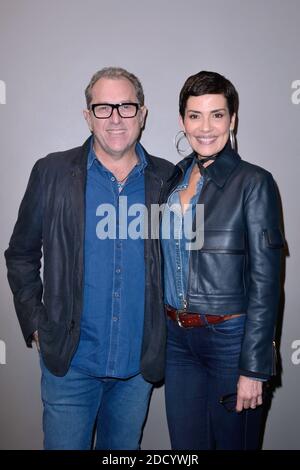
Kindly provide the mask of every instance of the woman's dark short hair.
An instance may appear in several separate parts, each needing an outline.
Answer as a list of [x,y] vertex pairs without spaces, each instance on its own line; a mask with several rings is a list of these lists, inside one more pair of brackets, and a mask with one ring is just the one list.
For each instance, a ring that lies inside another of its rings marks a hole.
[[207,94],[222,94],[226,98],[230,116],[231,118],[234,113],[237,113],[239,101],[238,94],[233,84],[223,76],[215,72],[206,71],[202,71],[189,77],[184,84],[181,90],[179,100],[179,111],[182,118],[184,118],[187,101],[190,96],[199,96]]

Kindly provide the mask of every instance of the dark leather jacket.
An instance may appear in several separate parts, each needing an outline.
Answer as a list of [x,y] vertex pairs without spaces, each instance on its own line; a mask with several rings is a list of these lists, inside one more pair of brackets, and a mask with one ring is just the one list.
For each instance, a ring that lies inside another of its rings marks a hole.
[[[83,146],[68,151],[51,154],[37,162],[34,167],[20,208],[18,218],[8,248],[5,253],[8,270],[8,279],[14,295],[15,307],[26,343],[31,347],[32,333],[38,329],[41,352],[45,364],[53,374],[61,376],[66,373],[79,340],[81,315],[83,302],[83,268],[86,170],[89,145],[89,138]],[[145,305],[144,328],[141,359],[141,371],[145,379],[151,382],[157,382],[163,378],[166,334],[162,289],[159,245],[159,241],[149,237],[145,242]],[[145,200],[150,218],[150,205],[158,203],[166,180],[170,177],[174,167],[170,162],[145,153],[148,164],[145,169]],[[44,260],[43,283],[40,276],[42,249]]]
[[[281,252],[284,242],[280,227],[280,214],[277,190],[271,174],[258,166],[242,161],[239,155],[227,144],[217,157],[216,161],[204,170],[205,180],[198,204],[204,204],[204,243],[201,249],[191,251],[187,297],[187,311],[216,314],[238,313],[245,312],[247,316],[245,331],[240,358],[240,373],[247,371],[246,375],[266,378],[274,373],[274,355],[273,344],[280,291],[280,264]],[[194,154],[177,164],[168,190],[168,194],[180,181]]]

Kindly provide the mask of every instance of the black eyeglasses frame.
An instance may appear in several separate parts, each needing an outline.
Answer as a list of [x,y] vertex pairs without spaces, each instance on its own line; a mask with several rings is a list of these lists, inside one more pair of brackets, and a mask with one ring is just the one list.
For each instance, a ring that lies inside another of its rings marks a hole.
[[[136,116],[138,111],[140,107],[139,103],[128,102],[124,102],[122,103],[113,104],[111,103],[97,103],[90,105],[90,110],[92,110],[93,114],[94,115],[96,119],[108,119],[112,116],[114,109],[117,109],[117,111],[120,117],[124,119],[130,119]],[[95,114],[95,108],[100,105],[104,105],[112,107],[111,108],[111,112],[108,116],[104,117],[100,117]],[[120,113],[120,109],[118,108],[125,105],[130,105],[135,107],[135,114],[131,116],[124,116]]]

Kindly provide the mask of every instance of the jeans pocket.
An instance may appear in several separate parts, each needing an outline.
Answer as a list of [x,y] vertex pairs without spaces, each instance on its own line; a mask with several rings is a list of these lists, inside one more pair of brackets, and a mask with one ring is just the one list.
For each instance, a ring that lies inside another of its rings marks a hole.
[[246,315],[241,315],[241,316],[226,320],[218,324],[214,324],[210,325],[211,331],[221,336],[231,336],[229,337],[243,335],[245,326]]

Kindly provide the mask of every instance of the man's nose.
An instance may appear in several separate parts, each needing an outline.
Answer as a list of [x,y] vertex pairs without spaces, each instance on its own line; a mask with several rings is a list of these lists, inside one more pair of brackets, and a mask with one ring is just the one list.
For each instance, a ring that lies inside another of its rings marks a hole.
[[121,118],[118,112],[118,109],[116,108],[114,108],[112,114],[110,118],[111,119],[113,123],[118,124],[120,122]]

